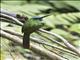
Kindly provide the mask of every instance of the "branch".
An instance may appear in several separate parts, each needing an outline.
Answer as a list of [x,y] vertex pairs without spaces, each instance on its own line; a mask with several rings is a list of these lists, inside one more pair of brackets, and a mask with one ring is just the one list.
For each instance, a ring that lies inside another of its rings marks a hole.
[[66,46],[59,42],[50,38],[49,37],[42,34],[40,33],[42,32],[37,31],[36,33],[45,38],[51,41],[52,42],[57,44],[62,47],[66,48]]
[[0,8],[0,13],[2,13],[6,15],[12,16],[12,17],[16,18],[17,14],[12,12],[10,12],[4,9]]
[[[50,46],[50,47],[55,48],[68,53],[72,54],[76,56],[76,54],[72,52],[65,49],[59,47],[55,45],[53,45],[47,42],[44,42],[37,38],[31,37],[30,38],[32,42],[33,40],[33,42],[45,45]],[[19,32],[12,31],[8,29],[6,29],[0,28],[2,30],[6,32],[19,37],[23,37],[22,34],[18,33]],[[55,41],[55,43],[56,43],[56,42]]]
[[[41,29],[38,30],[38,31],[46,33],[56,37],[61,39],[66,46],[71,50],[75,52],[80,56],[80,51],[72,45],[65,39],[59,35],[52,32],[49,32],[45,30]],[[24,24],[22,23],[15,18],[12,17],[4,14],[2,14],[2,17],[6,18],[6,17],[10,19],[11,19],[17,23],[21,26]]]
[[24,23],[26,19],[27,21],[28,17],[23,15],[18,14],[13,12],[10,12],[6,10],[1,8],[0,11],[0,13],[13,17],[19,20],[19,21]]
[[75,52],[80,56],[80,52],[77,48],[72,45],[65,39],[59,35],[55,33],[46,31],[47,30],[39,29],[40,32],[43,32],[49,34],[58,38],[62,40],[65,45],[71,50]]
[[21,26],[24,24],[20,22],[20,21],[13,17],[8,15],[6,15],[2,13],[0,13],[0,17],[2,17],[7,19],[12,20]]
[[[30,49],[35,52],[42,55],[47,57],[53,60],[54,60],[55,57],[60,60],[68,60],[61,57],[56,54],[49,51],[40,47],[33,44],[30,44],[31,48]],[[0,34],[1,36],[6,38],[9,39],[9,40],[14,42],[20,45],[21,47],[22,45],[22,40],[18,37],[5,32],[1,30],[0,31],[1,31]]]

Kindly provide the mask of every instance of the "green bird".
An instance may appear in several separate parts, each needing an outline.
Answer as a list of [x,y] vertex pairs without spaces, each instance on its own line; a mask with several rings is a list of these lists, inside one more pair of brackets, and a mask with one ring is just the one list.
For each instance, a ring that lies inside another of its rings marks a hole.
[[22,27],[22,32],[24,33],[23,38],[23,47],[27,49],[31,48],[30,47],[30,34],[34,32],[43,26],[44,24],[42,21],[43,18],[49,16],[47,15],[42,17],[37,16],[33,17],[32,18],[27,20],[28,21],[25,21],[24,25]]

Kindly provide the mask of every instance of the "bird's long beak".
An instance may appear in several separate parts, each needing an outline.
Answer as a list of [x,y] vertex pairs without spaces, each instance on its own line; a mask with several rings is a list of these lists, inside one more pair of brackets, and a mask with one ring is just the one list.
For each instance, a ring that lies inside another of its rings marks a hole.
[[42,16],[41,19],[46,17],[51,15],[44,15],[46,16]]

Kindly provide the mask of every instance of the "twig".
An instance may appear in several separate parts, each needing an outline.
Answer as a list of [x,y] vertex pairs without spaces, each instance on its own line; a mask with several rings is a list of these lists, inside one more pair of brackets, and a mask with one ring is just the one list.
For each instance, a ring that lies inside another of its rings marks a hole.
[[15,23],[17,22],[11,21],[8,19],[0,17],[0,22],[5,22],[14,24],[18,25],[20,24]]
[[3,14],[11,16],[16,18],[16,16],[17,14],[13,12],[8,11],[5,9],[0,8],[0,13],[4,13]]
[[24,24],[20,22],[20,21],[13,17],[8,15],[6,15],[2,13],[0,13],[0,17],[3,17],[7,19],[15,21],[15,22],[21,26]]
[[[70,53],[71,54],[76,55],[76,54],[72,52],[65,49],[60,48],[56,46],[46,42],[44,42],[37,38],[31,37],[30,36],[31,41],[33,41],[37,43],[49,46],[63,51],[66,52]],[[18,33],[19,32],[12,31],[8,29],[6,29],[0,28],[2,30],[6,32],[16,36],[23,37],[22,34]],[[56,43],[56,42],[55,41],[55,43]]]
[[36,33],[45,38],[51,41],[52,42],[57,44],[62,47],[66,48],[66,46],[59,42],[48,37],[42,34],[40,33],[42,32],[37,31]]
[[45,30],[41,29],[38,30],[41,32],[43,32],[49,34],[58,38],[62,40],[65,45],[71,50],[75,52],[80,56],[80,51],[72,45],[65,39],[59,35],[55,33],[49,32]]
[[[1,48],[3,47],[6,48],[7,51],[8,51],[9,54],[9,53],[13,60],[15,60],[15,58],[11,52],[11,50],[10,47],[7,45],[7,43],[3,40],[4,44],[3,43]],[[4,44],[5,44],[5,45]]]
[[[68,60],[61,57],[56,54],[46,50],[40,47],[33,44],[30,44],[31,48],[29,48],[37,53],[41,52],[40,53],[41,55],[46,56],[51,59],[53,60],[55,57],[60,60]],[[16,36],[12,35],[1,30],[0,31],[1,31],[0,34],[1,36],[6,38],[9,39],[9,40],[19,44],[21,47],[22,45],[22,43],[20,38]]]
[[[80,51],[72,45],[65,39],[59,35],[51,32],[45,31],[47,30],[39,29],[38,31],[46,33],[56,37],[61,39],[66,46],[71,50],[75,52],[80,56]],[[4,14],[1,14],[2,16],[3,17],[11,19],[17,23],[21,26],[24,24],[22,23],[15,18],[12,17]]]

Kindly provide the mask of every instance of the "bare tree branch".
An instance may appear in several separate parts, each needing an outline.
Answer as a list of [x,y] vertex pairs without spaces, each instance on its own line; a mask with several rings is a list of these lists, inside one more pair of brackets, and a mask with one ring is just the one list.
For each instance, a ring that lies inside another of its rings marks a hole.
[[[37,38],[31,37],[30,36],[31,41],[33,41],[37,43],[49,46],[63,51],[71,54],[76,55],[75,53],[65,49],[59,47],[55,45],[53,45],[47,42],[44,42]],[[22,34],[18,33],[19,32],[12,31],[8,29],[6,29],[0,28],[2,30],[6,32],[19,37],[23,37]],[[55,43],[56,43],[56,42],[55,41]]]
[[80,56],[80,52],[77,48],[72,45],[65,39],[59,35],[55,33],[46,31],[46,30],[41,29],[38,31],[43,32],[49,34],[56,37],[61,39],[64,44],[71,50],[75,52]]
[[[49,34],[58,38],[62,40],[62,41],[67,47],[68,48],[76,53],[80,56],[80,51],[75,47],[71,44],[65,39],[59,35],[55,33],[51,32],[41,29],[38,30],[39,32],[43,32]],[[1,13],[1,16],[5,18],[11,19],[17,23],[21,26],[24,24],[22,23],[18,20],[15,18],[14,18],[11,16],[6,15]]]
[[0,17],[6,18],[7,19],[12,20],[21,26],[24,24],[20,22],[20,21],[13,17],[2,13],[0,13]]
[[[56,54],[42,48],[33,44],[30,44],[31,48],[30,47],[31,50],[36,52],[37,53],[42,54],[40,55],[46,56],[51,59],[54,59],[56,56],[56,59],[63,60],[68,60],[61,57]],[[1,31],[0,34],[1,36],[6,38],[9,39],[9,40],[19,44],[21,47],[22,45],[22,40],[18,37],[5,32],[1,30],[0,31]]]

